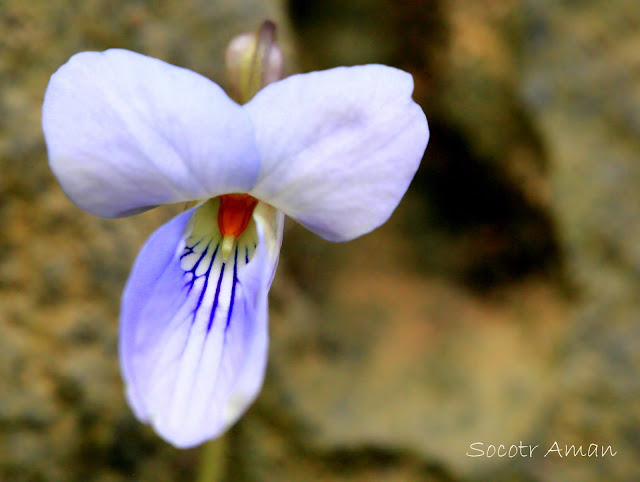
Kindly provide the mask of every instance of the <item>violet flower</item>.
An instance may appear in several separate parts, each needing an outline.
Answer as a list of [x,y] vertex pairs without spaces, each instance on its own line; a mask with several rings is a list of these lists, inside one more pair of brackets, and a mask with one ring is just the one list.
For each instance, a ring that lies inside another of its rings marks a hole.
[[256,397],[263,382],[268,351],[268,293],[278,261],[285,214],[329,241],[346,241],[365,234],[385,222],[399,202],[417,170],[430,134],[424,113],[412,99],[413,78],[403,71],[380,65],[346,67],[292,76],[264,87],[245,106],[233,102],[218,85],[198,74],[128,50],[77,53],[50,78],[43,107],[43,125],[51,167],[66,194],[82,209],[106,218],[129,216],[162,204],[195,201],[199,203],[159,228],[144,245],[135,262],[123,294],[120,323],[120,359],[129,402],[136,416],[177,447],[190,447],[221,434],[242,415]]

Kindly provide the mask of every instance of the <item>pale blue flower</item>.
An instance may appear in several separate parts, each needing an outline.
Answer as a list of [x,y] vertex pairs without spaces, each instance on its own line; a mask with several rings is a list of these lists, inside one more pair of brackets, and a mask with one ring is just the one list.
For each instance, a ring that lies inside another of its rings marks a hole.
[[[77,53],[51,77],[43,107],[43,124],[51,167],[66,194],[82,209],[107,218],[133,215],[160,204],[194,201],[199,203],[155,231],[139,253],[123,294],[120,325],[120,359],[129,402],[139,420],[152,424],[159,434],[178,447],[190,447],[221,434],[248,408],[262,386],[268,351],[268,291],[279,259],[284,213],[329,241],[347,241],[369,232],[386,221],[403,196],[418,167],[430,134],[422,109],[412,100],[413,78],[403,71],[380,65],[345,67],[293,76],[267,86],[245,105],[237,105],[213,82],[193,72],[126,50]],[[221,196],[240,192],[249,196]]]

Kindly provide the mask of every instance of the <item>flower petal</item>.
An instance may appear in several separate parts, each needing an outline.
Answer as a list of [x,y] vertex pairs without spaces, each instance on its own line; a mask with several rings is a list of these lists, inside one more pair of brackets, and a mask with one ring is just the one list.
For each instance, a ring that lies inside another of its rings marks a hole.
[[419,165],[429,137],[427,121],[420,107],[411,99],[413,80],[409,74],[394,68],[376,65],[344,67],[290,77],[266,87],[244,106],[253,121],[262,162],[258,181],[250,194],[273,205],[321,236],[332,241],[349,240],[368,232],[386,221],[403,196]]
[[227,260],[222,259],[219,233],[205,228],[208,220],[215,219],[219,200],[212,200],[195,210],[185,212],[157,230],[147,242],[138,256],[123,296],[120,339],[121,361],[129,401],[138,418],[153,425],[159,434],[178,447],[190,447],[219,435],[244,412],[257,395],[263,381],[268,349],[268,318],[267,295],[278,258],[284,215],[260,203],[248,228],[237,240],[233,251]]
[[66,194],[83,209],[102,217],[117,217],[137,213],[159,204],[205,199],[229,192],[245,192],[253,186],[257,175],[259,162],[250,121],[239,105],[230,100],[219,86],[198,74],[134,52],[115,49],[102,52],[86,52],[75,55],[52,76],[46,92],[43,108],[43,125],[51,167]]

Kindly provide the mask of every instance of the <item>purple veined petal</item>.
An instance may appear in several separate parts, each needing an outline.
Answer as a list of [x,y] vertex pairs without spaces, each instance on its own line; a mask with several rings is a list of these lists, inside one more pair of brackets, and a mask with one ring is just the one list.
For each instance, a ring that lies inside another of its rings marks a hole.
[[159,204],[206,199],[230,192],[247,192],[254,184],[258,171],[259,161],[250,120],[241,107],[227,97],[221,88],[201,75],[134,52],[114,49],[103,52],[87,52],[76,54],[51,77],[43,103],[43,126],[51,167],[66,194],[80,207],[94,214],[105,217],[119,217],[137,213]]
[[211,200],[200,207],[183,213],[157,230],[142,248],[125,289],[122,302],[120,352],[123,376],[127,385],[127,397],[137,417],[144,422],[151,423],[159,434],[177,447],[190,447],[219,435],[243,413],[258,394],[263,382],[268,350],[268,292],[277,263],[282,236],[283,214],[260,202],[246,231],[238,237],[229,257],[223,261],[220,248],[220,235],[215,222],[219,200]]
[[255,210],[254,217],[257,227],[263,234],[259,236],[259,240],[270,238],[271,242],[263,242],[264,255],[267,260],[264,264],[264,270],[251,270],[247,269],[244,275],[248,285],[263,283],[265,279],[268,280],[264,293],[256,291],[253,303],[256,307],[257,316],[253,321],[254,328],[248,325],[247,330],[253,330],[256,335],[253,339],[253,346],[246,350],[246,356],[243,369],[238,378],[223,414],[224,419],[227,426],[233,424],[244,412],[249,404],[254,400],[262,385],[268,349],[268,298],[267,293],[275,274],[278,263],[284,225],[284,213],[276,210],[272,207],[263,203],[259,203]]
[[378,65],[353,66],[293,76],[265,87],[244,107],[252,119],[261,160],[260,175],[250,194],[273,205],[324,238],[333,241],[345,241],[369,232],[387,220],[403,196],[419,165],[429,138],[428,124],[422,109],[412,100],[413,82],[411,75],[394,68]]

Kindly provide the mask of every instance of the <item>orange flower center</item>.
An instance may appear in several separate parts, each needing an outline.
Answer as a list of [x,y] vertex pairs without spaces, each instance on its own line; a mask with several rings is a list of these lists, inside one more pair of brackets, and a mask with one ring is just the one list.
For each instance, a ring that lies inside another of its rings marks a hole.
[[251,218],[254,209],[258,202],[258,200],[247,194],[233,193],[220,196],[220,205],[218,213],[218,223],[219,229],[223,237],[230,236],[238,237],[245,230]]

